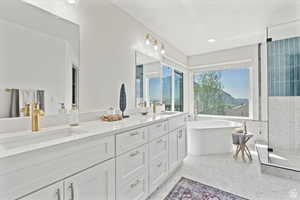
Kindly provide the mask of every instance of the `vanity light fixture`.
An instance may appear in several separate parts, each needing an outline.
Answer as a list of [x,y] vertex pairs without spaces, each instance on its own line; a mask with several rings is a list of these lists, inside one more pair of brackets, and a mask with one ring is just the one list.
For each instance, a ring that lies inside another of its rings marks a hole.
[[151,41],[150,40],[150,34],[147,34],[146,36],[145,43],[146,45],[150,45]]
[[73,5],[77,4],[78,2],[78,0],[67,0],[67,3]]
[[166,53],[166,51],[163,43],[160,41],[156,39],[151,35],[148,33],[145,38],[145,44],[148,45],[152,44],[153,47],[155,51],[161,50],[160,51],[160,52],[162,55]]
[[161,46],[161,54],[164,55],[165,53],[165,48],[163,44]]
[[153,47],[156,52],[158,49],[158,41],[156,39],[154,42],[154,46]]
[[212,38],[208,40],[209,43],[213,43],[217,41],[216,40]]

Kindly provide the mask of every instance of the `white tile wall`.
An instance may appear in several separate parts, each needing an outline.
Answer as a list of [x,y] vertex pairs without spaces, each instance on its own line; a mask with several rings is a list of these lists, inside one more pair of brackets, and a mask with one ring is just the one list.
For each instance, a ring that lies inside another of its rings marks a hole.
[[271,147],[281,150],[288,151],[296,152],[300,152],[300,97],[269,97],[269,116],[270,138],[270,143]]

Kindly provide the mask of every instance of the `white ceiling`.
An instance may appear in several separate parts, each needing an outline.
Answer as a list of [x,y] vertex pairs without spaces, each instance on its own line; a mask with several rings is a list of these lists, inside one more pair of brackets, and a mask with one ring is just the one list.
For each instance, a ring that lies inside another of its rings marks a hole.
[[[264,40],[265,32],[265,27],[271,24],[276,24],[300,18],[300,0],[145,0],[110,0],[117,6],[127,12],[153,31],[165,39],[180,50],[186,55],[194,55],[251,44]],[[212,43],[207,42],[212,38],[216,39],[216,42]]]

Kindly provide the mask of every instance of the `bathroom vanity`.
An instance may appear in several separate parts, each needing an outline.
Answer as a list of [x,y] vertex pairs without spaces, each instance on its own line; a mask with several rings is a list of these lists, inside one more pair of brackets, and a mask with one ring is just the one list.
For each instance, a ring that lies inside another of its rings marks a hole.
[[171,114],[160,114],[153,116],[137,116],[117,122],[90,121],[81,123],[79,127],[74,128],[63,126],[46,128],[34,134],[30,131],[4,134],[0,137],[0,199],[7,200],[17,199],[24,200],[130,200],[138,200],[145,199],[163,183],[181,163],[187,154],[186,121],[186,116],[183,112]]

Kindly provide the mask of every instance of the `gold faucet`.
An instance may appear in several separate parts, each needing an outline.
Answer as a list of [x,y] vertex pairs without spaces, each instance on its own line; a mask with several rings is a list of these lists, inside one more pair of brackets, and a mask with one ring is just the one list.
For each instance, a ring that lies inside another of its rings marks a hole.
[[24,115],[25,117],[29,117],[30,115],[30,104],[25,104],[23,108],[22,107],[21,111]]
[[32,106],[32,131],[35,132],[39,131],[40,129],[40,116],[43,116],[44,114],[42,110],[40,110],[40,108],[39,103],[33,103]]

